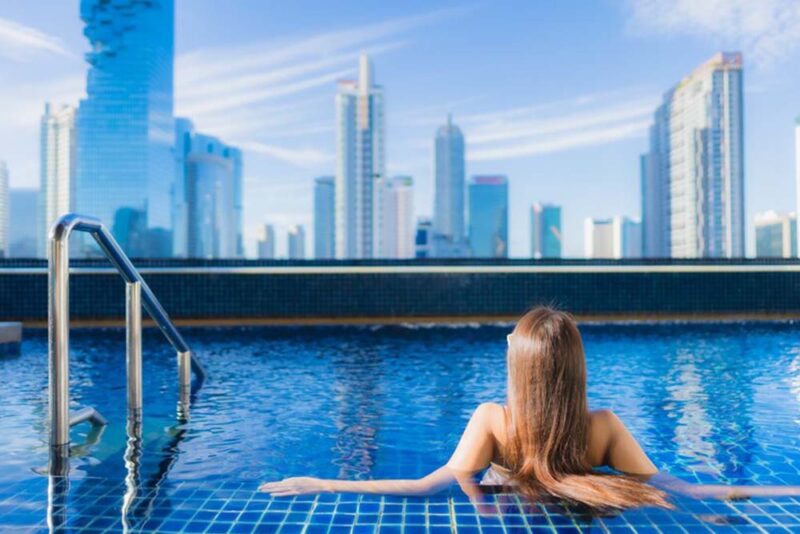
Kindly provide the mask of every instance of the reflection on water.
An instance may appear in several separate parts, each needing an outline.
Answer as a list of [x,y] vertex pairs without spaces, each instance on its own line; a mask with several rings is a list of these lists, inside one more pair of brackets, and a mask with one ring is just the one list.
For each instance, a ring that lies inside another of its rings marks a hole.
[[712,426],[705,409],[708,400],[701,382],[701,378],[690,354],[682,353],[677,356],[675,364],[677,371],[677,383],[669,387],[670,399],[675,402],[666,406],[679,419],[675,429],[675,439],[678,454],[697,462],[693,467],[703,470],[706,463],[710,472],[720,472],[721,464],[715,460],[716,445],[709,439],[712,433]]
[[[144,333],[144,416],[139,424],[126,426],[123,331],[119,330],[75,331],[72,340],[72,400],[76,406],[95,406],[110,421],[98,442],[83,447],[85,429],[74,429],[71,480],[49,479],[47,520],[52,526],[64,525],[87,499],[113,510],[120,523],[111,530],[144,529],[156,509],[175,507],[184,494],[233,482],[254,488],[259,481],[299,475],[358,478],[421,477],[446,462],[470,414],[480,402],[505,399],[505,327],[408,329],[399,327],[365,328],[287,328],[198,329],[185,332],[211,377],[191,401],[193,418],[186,424],[174,424],[177,401],[174,355],[153,330]],[[589,371],[590,406],[612,408],[627,423],[658,466],[688,480],[722,480],[738,483],[800,484],[800,453],[794,440],[800,420],[800,346],[793,325],[747,325],[583,326]],[[8,387],[0,388],[0,452],[0,482],[27,484],[44,483],[30,468],[47,464],[45,421],[47,409],[46,332],[26,331],[22,357],[0,361],[0,373]],[[98,482],[118,484],[107,495],[97,496]]]

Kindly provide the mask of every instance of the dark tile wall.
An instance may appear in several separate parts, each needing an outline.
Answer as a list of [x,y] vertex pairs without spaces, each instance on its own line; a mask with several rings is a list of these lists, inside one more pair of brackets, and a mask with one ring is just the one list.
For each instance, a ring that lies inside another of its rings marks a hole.
[[[243,274],[232,269],[237,266],[257,266],[263,263],[249,262],[225,263],[226,272],[181,272],[181,267],[198,266],[184,260],[179,267],[175,262],[143,275],[169,314],[176,319],[344,319],[444,317],[515,317],[534,304],[552,304],[580,315],[666,316],[755,315],[779,314],[800,316],[800,273],[792,262],[760,263],[738,261],[737,265],[760,266],[756,271],[692,270],[693,264],[679,272],[614,272],[550,272],[530,273],[508,272],[388,272],[307,274],[282,270],[281,274]],[[0,263],[0,320],[44,321],[47,317],[47,275],[42,263],[9,265]],[[70,277],[71,313],[72,319],[122,319],[124,315],[124,284],[114,270],[91,275],[78,270]],[[564,262],[564,266],[598,264],[582,262]],[[731,262],[718,262],[718,267],[730,269]],[[201,262],[202,266],[222,267],[215,263]],[[605,262],[625,268],[625,262]],[[512,261],[493,265],[518,265]],[[335,266],[349,265],[338,261]]]

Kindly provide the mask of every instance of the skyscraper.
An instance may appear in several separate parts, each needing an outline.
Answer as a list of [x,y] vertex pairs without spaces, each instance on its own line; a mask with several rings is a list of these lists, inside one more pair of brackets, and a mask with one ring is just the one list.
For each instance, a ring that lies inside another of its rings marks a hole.
[[85,99],[80,102],[77,118],[77,168],[74,207],[78,212],[97,217],[107,224],[126,253],[135,256],[161,256],[171,254],[171,191],[175,182],[173,100],[174,0],[116,0],[81,0],[80,15],[85,24],[84,33],[91,45],[86,57],[89,64]]
[[289,229],[288,234],[287,246],[288,250],[288,259],[305,259],[305,232],[303,226],[297,225]]
[[[795,164],[796,172],[796,197],[797,195],[796,213],[800,214],[800,116],[798,116],[796,120],[795,129],[795,150],[796,166]],[[800,255],[800,234],[798,232],[796,249]]]
[[641,257],[641,224],[639,220],[621,216],[617,216],[609,219],[600,219],[586,218],[584,226],[584,251],[586,259],[629,259]]
[[670,205],[669,156],[670,117],[668,104],[664,103],[658,107],[654,115],[655,119],[649,133],[649,152],[640,157],[642,219],[642,243],[644,256],[651,258],[667,258],[671,256],[670,243]]
[[9,175],[7,166],[4,161],[0,161],[0,259],[9,256],[9,220],[10,216],[9,193]]
[[264,226],[262,239],[258,240],[257,245],[258,259],[275,259],[275,233],[272,225],[268,224]]
[[10,206],[9,229],[9,257],[26,258],[37,257],[37,244],[39,239],[37,231],[40,217],[38,215],[39,189],[9,189]]
[[473,176],[469,183],[469,243],[473,257],[508,257],[508,182],[506,176]]
[[337,163],[335,193],[336,200],[335,221],[336,258],[372,258],[379,252],[380,204],[377,193],[384,178],[384,136],[383,89],[373,83],[372,65],[368,57],[362,54],[359,60],[359,77],[357,81],[339,81],[336,99],[336,129]]
[[779,214],[773,211],[769,211],[755,216],[756,246],[756,256],[770,258],[792,258],[797,257],[797,218],[794,213],[786,214]]
[[464,138],[459,128],[452,121],[452,117],[448,114],[447,123],[437,130],[435,140],[435,188],[434,211],[434,254],[438,257],[461,257],[467,255],[467,249],[465,241],[465,201],[465,163]]
[[531,247],[531,258],[560,258],[562,253],[561,207],[553,204],[546,204],[534,203],[531,207],[530,215]]
[[195,132],[192,123],[188,119],[178,118],[176,122],[175,145],[178,178],[175,183],[173,198],[173,255],[177,257],[208,258],[234,258],[243,256],[242,221],[242,157],[239,149],[225,144],[215,137]]
[[331,175],[315,178],[314,197],[314,259],[331,259],[335,257],[335,179]]
[[73,210],[74,192],[77,159],[76,155],[75,110],[74,106],[64,105],[56,108],[47,102],[40,124],[40,176],[39,219],[36,224],[37,232],[37,256],[47,257],[47,238],[50,226],[60,216]]
[[586,218],[584,224],[584,255],[586,259],[609,259],[614,258],[615,251],[613,219],[602,219]]
[[418,218],[415,231],[415,258],[428,258],[432,257],[433,236],[433,223],[431,219],[425,218]]
[[394,259],[412,258],[415,254],[414,241],[414,214],[413,191],[413,179],[408,176],[396,176],[384,181],[381,190],[382,203],[381,248],[380,257]]
[[744,257],[744,200],[742,56],[738,53],[719,53],[703,64],[666,93],[663,104],[656,111],[650,134],[650,151],[641,159],[642,183],[642,209],[644,224],[644,246],[648,256],[661,256],[668,250],[671,257]]

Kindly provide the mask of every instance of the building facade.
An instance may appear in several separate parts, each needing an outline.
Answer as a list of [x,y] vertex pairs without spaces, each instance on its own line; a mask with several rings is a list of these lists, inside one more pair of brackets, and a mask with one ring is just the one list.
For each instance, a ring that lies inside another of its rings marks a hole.
[[769,211],[755,216],[756,256],[762,258],[794,258],[798,256],[797,235],[797,218],[795,213],[785,214],[779,214],[773,211]]
[[382,203],[381,246],[380,257],[384,258],[395,259],[414,258],[415,254],[415,223],[413,179],[409,176],[396,176],[384,181],[381,190]]
[[586,259],[627,259],[640,258],[642,254],[642,226],[639,220],[621,216],[617,216],[609,219],[600,219],[586,218],[584,225],[584,255]]
[[437,130],[435,140],[435,181],[434,204],[434,256],[439,257],[462,257],[468,255],[465,232],[465,161],[464,138],[460,129],[452,121],[452,117],[448,114],[447,123]]
[[268,224],[264,226],[262,238],[257,241],[257,255],[259,259],[275,259],[276,239],[274,227]]
[[668,104],[664,103],[658,107],[654,115],[654,121],[649,130],[649,152],[641,156],[640,160],[642,219],[642,236],[643,256],[651,258],[667,258],[671,257],[670,240],[670,210],[669,151],[670,117]]
[[381,217],[378,191],[385,176],[384,145],[384,108],[382,87],[373,84],[373,67],[368,57],[362,54],[359,60],[359,76],[357,81],[339,81],[336,99],[336,147],[337,153],[335,195],[335,225],[336,257],[348,259],[373,258],[380,252],[380,231]]
[[0,161],[0,258],[4,258],[9,256],[9,234],[10,212],[9,185],[9,173],[7,165],[4,161]]
[[332,259],[336,257],[335,250],[335,178],[331,176],[323,176],[315,179],[314,194],[314,259]]
[[305,259],[305,232],[303,226],[298,225],[290,228],[288,232],[287,248],[288,259]]
[[562,230],[561,207],[556,205],[535,203],[531,206],[530,215],[531,257],[536,259],[547,258],[560,258],[562,254]]
[[[174,18],[174,0],[122,0],[111,2],[104,0],[81,0],[80,13],[90,50],[85,57],[89,64],[85,98],[80,103],[77,115],[77,165],[74,206],[77,212],[97,217],[108,226],[124,250],[131,256],[170,256],[172,251],[171,197],[175,176],[173,149],[174,135],[173,102]],[[94,249],[85,248],[88,241],[84,240],[83,252],[90,255]]]
[[416,223],[415,236],[415,258],[429,258],[433,256],[433,220],[426,218],[419,218]]
[[[800,213],[800,116],[798,116],[795,125],[795,156],[796,160],[795,164],[796,178],[796,194],[797,196],[796,213]],[[800,255],[800,234],[798,234],[796,248]]]
[[9,252],[6,256],[18,258],[32,258],[37,257],[38,233],[39,218],[38,213],[39,189],[10,189],[9,197],[10,201],[9,232]]
[[38,212],[39,216],[35,227],[37,231],[37,257],[47,257],[47,238],[50,226],[59,216],[74,211],[73,206],[75,195],[74,187],[76,182],[77,150],[75,122],[76,110],[73,106],[65,105],[57,107],[47,103],[40,124],[40,191]]
[[239,149],[225,144],[214,137],[195,132],[192,123],[188,119],[178,118],[176,122],[175,138],[177,178],[173,194],[172,223],[173,229],[172,252],[175,257],[208,258],[234,258],[243,256],[242,215],[242,155]]
[[719,53],[703,64],[666,93],[663,104],[656,111],[650,133],[650,151],[641,158],[642,208],[644,224],[644,248],[647,256],[663,256],[668,251],[670,257],[683,258],[744,257],[744,171],[742,58],[740,53]]
[[469,183],[469,222],[468,227],[469,245],[473,257],[496,257],[503,258],[508,257],[508,207],[509,203],[508,194],[508,181],[505,176],[494,175],[490,176],[473,176]]

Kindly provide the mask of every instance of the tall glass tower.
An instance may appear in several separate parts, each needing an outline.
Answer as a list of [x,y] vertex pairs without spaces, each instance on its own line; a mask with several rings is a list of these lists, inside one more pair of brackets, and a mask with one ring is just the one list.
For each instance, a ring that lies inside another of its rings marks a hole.
[[323,176],[315,179],[314,194],[314,259],[333,259],[335,255],[335,179],[331,176]]
[[508,182],[506,176],[473,176],[469,184],[469,242],[473,257],[508,257]]
[[385,176],[383,90],[373,83],[372,65],[368,57],[362,53],[359,62],[359,76],[357,81],[348,80],[339,82],[336,98],[336,131],[337,161],[335,195],[336,200],[335,221],[336,257],[348,259],[372,258],[378,254],[380,247],[381,208],[378,193]]
[[173,252],[176,257],[207,258],[234,258],[243,256],[242,219],[242,152],[235,147],[225,144],[215,137],[196,132],[190,120],[180,117],[176,121],[176,148],[178,175],[175,185],[173,216]]
[[744,257],[744,168],[742,56],[738,53],[719,53],[701,65],[666,94],[662,106],[658,108],[650,135],[650,152],[642,158],[642,210],[644,222],[644,245],[646,254],[688,258],[709,257]]
[[534,203],[531,207],[530,215],[531,237],[531,257],[539,259],[542,258],[560,258],[562,253],[561,207],[553,204],[546,204]]
[[77,212],[100,218],[110,229],[125,251],[131,256],[171,256],[171,194],[175,179],[173,100],[174,22],[174,0],[81,0],[80,15],[85,24],[84,33],[92,49],[85,55],[89,66],[85,99],[80,102],[77,119],[78,155],[74,205]]
[[435,140],[435,188],[434,211],[434,255],[438,257],[461,257],[467,254],[465,243],[465,205],[464,201],[465,191],[465,167],[464,138],[459,128],[452,121],[452,117],[448,115],[447,123],[437,130]]

